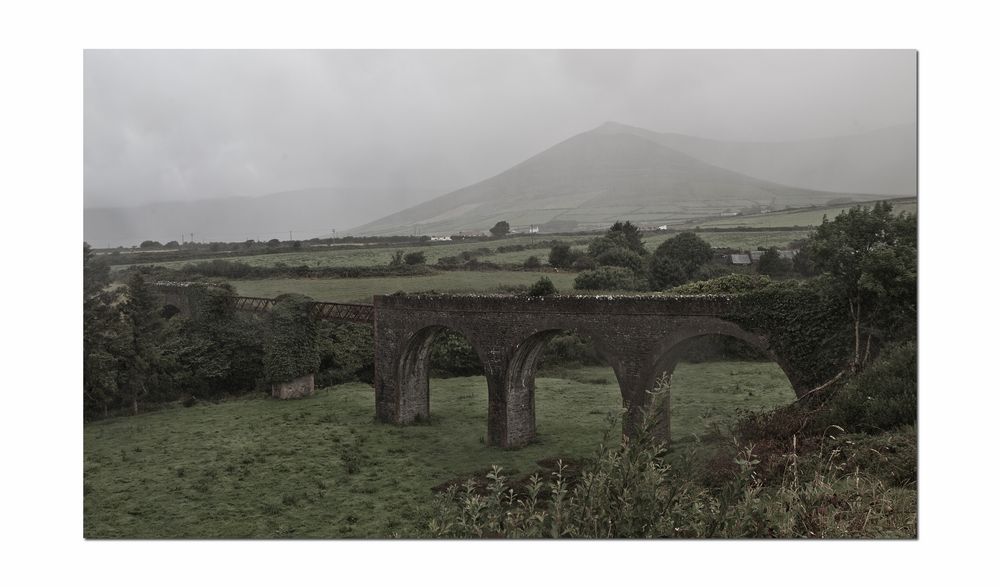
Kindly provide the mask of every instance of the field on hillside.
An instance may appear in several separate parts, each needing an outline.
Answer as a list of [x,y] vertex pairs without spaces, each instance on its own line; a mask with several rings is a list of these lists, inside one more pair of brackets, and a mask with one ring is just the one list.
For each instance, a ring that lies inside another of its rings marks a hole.
[[[457,256],[464,252],[485,248],[495,250],[500,246],[529,245],[547,240],[557,240],[568,243],[579,249],[585,249],[587,243],[597,235],[561,236],[541,235],[536,237],[520,236],[500,240],[481,242],[431,243],[416,245],[401,245],[397,247],[363,246],[351,249],[325,250],[319,247],[292,253],[279,253],[229,257],[206,257],[193,260],[166,261],[142,264],[178,269],[186,265],[220,258],[253,266],[270,267],[282,264],[292,267],[305,265],[312,268],[333,267],[382,266],[388,265],[397,249],[406,253],[424,251],[427,264],[435,264],[441,257]],[[808,230],[764,231],[704,232],[698,234],[713,246],[751,250],[760,246],[767,247],[773,246],[784,247],[793,241],[808,236]],[[535,256],[546,266],[549,252],[547,247],[491,254],[478,257],[483,262],[522,264],[529,256]],[[647,233],[643,238],[650,251],[675,233]],[[131,264],[112,265],[112,270],[119,270],[132,266]]]
[[[698,236],[716,248],[729,248],[745,250],[755,250],[759,247],[772,247],[785,248],[793,241],[806,238],[811,232],[807,230],[799,231],[759,231],[737,232],[699,232]],[[654,251],[658,245],[669,238],[676,236],[676,232],[667,234],[655,234],[644,236],[643,240],[650,251]]]
[[[315,397],[292,401],[272,400],[261,395],[215,404],[200,403],[191,408],[169,407],[157,412],[90,423],[84,429],[84,536],[90,538],[191,538],[366,537],[419,536],[424,532],[432,503],[432,486],[501,464],[508,473],[535,471],[537,460],[552,457],[586,457],[595,449],[608,427],[607,414],[619,410],[622,401],[612,371],[606,367],[574,370],[574,380],[538,377],[536,399],[538,442],[519,450],[502,450],[484,446],[487,407],[485,381],[481,376],[431,381],[431,424],[404,427],[373,423],[374,403],[372,387],[357,382],[319,390]],[[736,408],[759,409],[790,402],[795,396],[777,364],[713,362],[679,365],[674,376],[674,438],[677,449],[696,445],[696,437],[731,415]]]
[[500,285],[530,285],[543,276],[549,277],[559,291],[571,291],[576,274],[563,272],[495,271],[444,271],[432,275],[356,278],[323,278],[234,280],[230,281],[240,295],[259,297],[273,297],[285,293],[298,293],[323,301],[358,302],[370,303],[372,294],[391,294],[400,290],[412,293],[433,290],[438,292],[463,293],[494,290]]
[[[847,210],[853,205],[846,205],[785,212],[776,212],[768,214],[742,217],[730,217],[704,221],[697,224],[702,227],[725,228],[736,228],[740,227],[759,228],[799,226],[815,226],[821,224],[824,215],[832,219],[842,212]],[[904,212],[916,214],[917,210],[917,199],[893,201],[893,212],[900,213]],[[875,203],[869,202],[863,204],[870,206]]]
[[[396,250],[401,250],[405,253],[420,251],[425,253],[427,263],[432,264],[442,257],[454,256],[483,247],[493,249],[499,246],[528,245],[555,237],[535,236],[515,236],[500,240],[480,242],[442,242],[402,245],[394,247],[376,246],[358,246],[358,248],[326,250],[322,247],[313,247],[297,252],[264,254],[233,257],[219,257],[253,266],[273,266],[280,263],[290,266],[329,267],[379,266],[389,265]],[[548,249],[532,249],[507,253],[509,262],[521,262],[532,254],[547,259]],[[153,265],[176,269],[193,262],[190,260],[149,263]],[[131,265],[115,265],[112,269],[120,269]],[[561,240],[575,241],[580,239],[572,237],[567,237]],[[199,258],[196,262],[208,260],[212,257]]]

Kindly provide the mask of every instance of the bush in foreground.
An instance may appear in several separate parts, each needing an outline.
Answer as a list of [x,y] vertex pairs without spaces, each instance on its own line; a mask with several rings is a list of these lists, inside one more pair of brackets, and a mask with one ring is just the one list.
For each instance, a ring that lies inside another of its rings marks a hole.
[[577,538],[670,538],[916,537],[916,492],[888,484],[879,476],[862,472],[862,462],[844,460],[837,449],[800,454],[795,446],[784,456],[785,464],[779,484],[767,486],[757,472],[761,462],[753,445],[739,447],[716,485],[706,487],[688,466],[674,467],[667,459],[667,447],[652,436],[652,420],[648,417],[635,437],[618,442],[609,442],[615,435],[613,422],[593,460],[583,466],[578,476],[570,477],[561,461],[548,481],[536,474],[516,490],[500,468],[494,465],[484,488],[472,481],[449,487],[436,503],[436,516],[428,523],[431,534],[438,537]]

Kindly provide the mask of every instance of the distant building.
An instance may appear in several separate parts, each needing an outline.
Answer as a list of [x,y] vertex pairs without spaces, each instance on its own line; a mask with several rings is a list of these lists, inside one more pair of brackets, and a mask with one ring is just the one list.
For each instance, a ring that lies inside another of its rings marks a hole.
[[747,254],[731,254],[730,257],[730,262],[735,265],[751,265],[751,256]]
[[451,236],[431,236],[431,241],[450,241],[452,240]]

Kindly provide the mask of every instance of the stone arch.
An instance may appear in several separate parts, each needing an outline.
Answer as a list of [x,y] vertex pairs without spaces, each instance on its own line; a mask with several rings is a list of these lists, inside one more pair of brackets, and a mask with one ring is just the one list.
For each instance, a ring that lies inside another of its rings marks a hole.
[[731,337],[742,341],[760,351],[779,366],[785,374],[798,396],[803,392],[798,384],[798,379],[785,360],[772,349],[767,337],[747,331],[735,323],[715,317],[700,317],[686,320],[687,324],[681,324],[671,328],[670,332],[658,340],[654,348],[652,368],[645,381],[648,389],[652,389],[659,377],[665,373],[672,373],[684,349],[685,345],[698,338],[705,336],[718,336]]
[[617,360],[598,333],[589,332],[582,328],[552,326],[536,330],[521,338],[510,352],[510,356],[503,379],[503,396],[507,415],[505,423],[505,446],[522,446],[535,437],[536,431],[535,400],[535,380],[542,352],[550,341],[561,333],[570,332],[585,336],[590,340],[598,356],[612,367],[615,372],[624,403],[624,393]]
[[430,357],[433,344],[438,335],[446,331],[457,333],[467,340],[474,350],[481,364],[486,364],[481,352],[471,336],[461,329],[439,324],[433,324],[421,328],[412,333],[403,343],[396,367],[396,375],[398,384],[402,391],[399,395],[399,413],[401,423],[427,421],[430,416]]
[[[688,345],[697,339],[707,336],[729,337],[740,340],[759,351],[771,361],[779,366],[798,397],[802,392],[797,384],[797,379],[785,360],[772,349],[767,338],[761,335],[750,332],[731,322],[716,317],[697,317],[699,318],[686,320],[689,324],[678,324],[671,328],[669,333],[658,340],[651,356],[650,367],[644,375],[643,391],[653,390],[659,378],[664,374],[671,375]],[[670,432],[671,406],[669,398],[656,416],[655,432],[659,437],[669,440]],[[629,410],[629,425],[633,430],[640,423],[642,415],[639,410]],[[644,397],[643,406],[648,405],[648,399]]]

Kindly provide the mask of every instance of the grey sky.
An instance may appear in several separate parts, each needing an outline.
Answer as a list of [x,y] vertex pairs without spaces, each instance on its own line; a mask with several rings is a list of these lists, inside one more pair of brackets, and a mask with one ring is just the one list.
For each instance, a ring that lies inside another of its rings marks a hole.
[[732,140],[784,140],[852,134],[916,120],[916,52],[909,51],[87,51],[84,55],[84,205],[89,207],[255,195],[313,187],[397,188],[408,206],[416,192],[427,198],[491,176],[558,142],[610,120],[658,131]]

